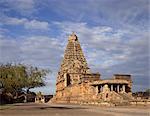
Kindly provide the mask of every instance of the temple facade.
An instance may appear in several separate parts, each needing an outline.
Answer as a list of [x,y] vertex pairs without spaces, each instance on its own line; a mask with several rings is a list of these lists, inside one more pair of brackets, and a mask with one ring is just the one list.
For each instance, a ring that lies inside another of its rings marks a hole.
[[68,42],[60,68],[59,72],[58,73],[56,84],[56,93],[52,99],[51,102],[62,103],[83,103],[87,104],[94,103],[94,104],[107,102],[116,103],[121,103],[126,102],[132,99],[132,95],[131,91],[132,85],[131,75],[121,74],[114,74],[112,78],[111,79],[103,80],[101,78],[101,74],[99,73],[93,73],[91,72],[89,66],[88,68],[87,62],[80,45],[78,38],[75,33],[72,33],[69,37]]

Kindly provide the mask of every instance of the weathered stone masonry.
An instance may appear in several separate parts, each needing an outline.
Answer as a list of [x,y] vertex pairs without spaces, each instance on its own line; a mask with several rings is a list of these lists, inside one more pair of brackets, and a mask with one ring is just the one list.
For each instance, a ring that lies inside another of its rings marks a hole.
[[68,43],[65,52],[63,60],[61,64],[60,69],[58,73],[56,87],[56,93],[52,100],[52,102],[65,103],[89,103],[94,102],[99,103],[104,101],[111,102],[120,102],[127,101],[130,99],[132,99],[131,92],[132,83],[130,75],[119,74],[115,74],[112,79],[106,80],[102,80],[99,73],[93,73],[91,72],[83,53],[77,36],[73,33],[73,34],[69,36]]

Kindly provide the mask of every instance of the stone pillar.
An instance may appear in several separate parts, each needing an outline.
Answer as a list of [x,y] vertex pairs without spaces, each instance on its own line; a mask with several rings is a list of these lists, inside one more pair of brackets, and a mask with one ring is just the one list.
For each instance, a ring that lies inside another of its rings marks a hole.
[[118,84],[117,86],[117,92],[119,93],[120,90],[118,89],[120,89]]
[[125,91],[125,85],[122,85],[122,89],[124,93]]
[[96,94],[98,94],[99,90],[98,86],[96,86]]
[[113,91],[113,83],[111,86],[111,91]]

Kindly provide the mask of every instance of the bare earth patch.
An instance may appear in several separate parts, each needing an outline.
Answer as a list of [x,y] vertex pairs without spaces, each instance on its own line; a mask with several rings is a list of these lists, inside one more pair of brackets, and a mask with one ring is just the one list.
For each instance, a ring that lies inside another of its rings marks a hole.
[[104,116],[149,116],[150,114],[149,110],[150,108],[150,107],[146,106],[131,106],[109,107],[90,106],[76,105],[72,105],[54,104],[41,104],[29,103],[26,103],[22,104],[14,104],[10,106],[12,107],[4,107],[0,109],[0,116],[101,116],[99,115]]

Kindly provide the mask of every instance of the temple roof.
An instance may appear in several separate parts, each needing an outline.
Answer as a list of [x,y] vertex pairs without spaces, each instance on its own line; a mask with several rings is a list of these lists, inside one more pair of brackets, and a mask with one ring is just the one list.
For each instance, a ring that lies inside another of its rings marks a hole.
[[89,83],[92,85],[96,85],[109,84],[126,84],[130,83],[126,80],[122,80],[112,79],[113,80],[109,79],[111,80],[102,80],[96,81]]

